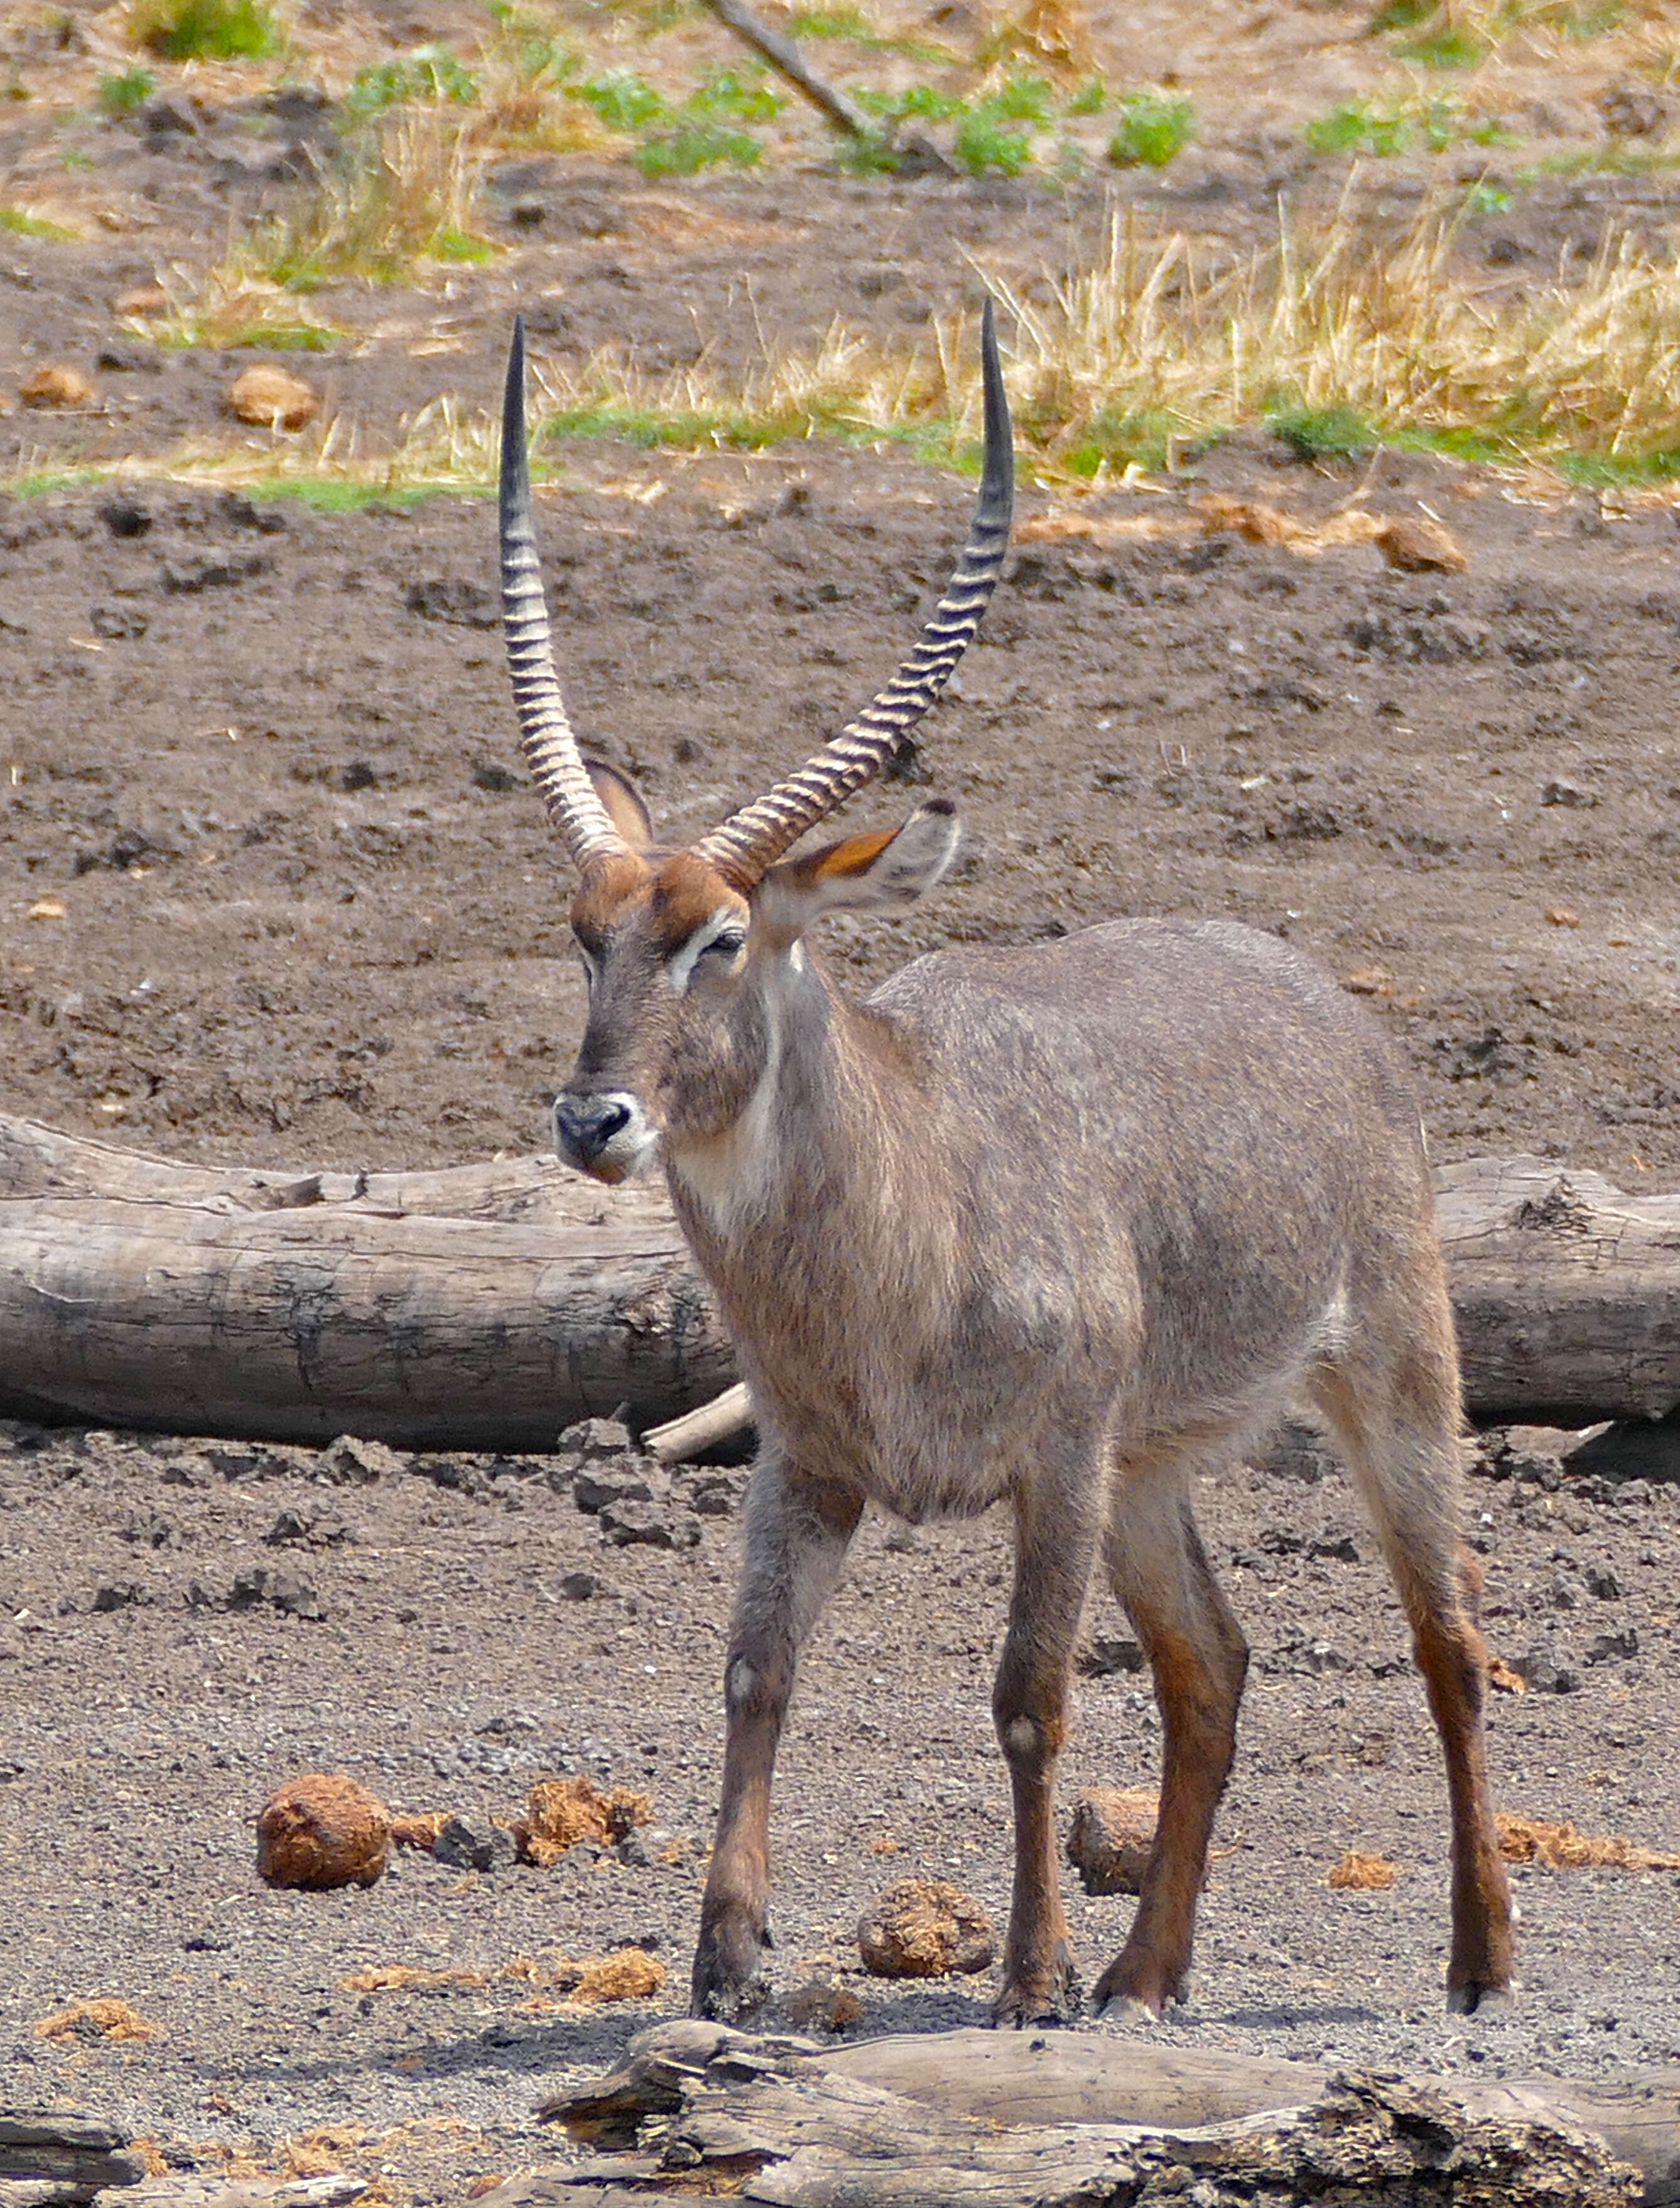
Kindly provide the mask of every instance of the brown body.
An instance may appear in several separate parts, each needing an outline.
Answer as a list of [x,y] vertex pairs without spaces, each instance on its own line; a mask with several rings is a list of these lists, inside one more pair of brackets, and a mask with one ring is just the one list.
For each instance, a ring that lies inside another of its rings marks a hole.
[[[801,772],[687,852],[657,849],[635,792],[546,735],[530,741],[581,867],[573,924],[591,979],[590,1022],[554,1118],[561,1155],[609,1182],[661,1161],[684,1228],[733,1328],[762,1439],[747,1499],[744,1570],[724,1676],[729,1724],[722,1805],[693,1979],[699,2012],[740,2016],[763,1997],[771,1778],[799,1658],[867,1502],[914,1521],[1011,1507],[1017,1568],[993,1711],[1015,1796],[1017,1869],[998,2018],[1019,2024],[1067,2013],[1074,1976],[1058,1887],[1053,1797],[1076,1633],[1099,1557],[1151,1661],[1164,1729],[1160,1828],[1131,1935],[1095,1986],[1097,2003],[1153,2015],[1185,1993],[1209,1837],[1233,1754],[1247,1651],[1196,1533],[1191,1480],[1260,1436],[1298,1390],[1311,1393],[1341,1442],[1395,1573],[1445,1754],[1453,1827],[1452,2005],[1470,2011],[1509,1986],[1509,1906],[1491,1818],[1482,1737],[1483,1660],[1467,1558],[1457,1542],[1457,1369],[1418,1121],[1372,1023],[1323,975],[1272,938],[1228,925],[1122,921],[1034,950],[962,950],[920,960],[857,1007],[835,992],[804,939],[825,910],[903,906],[938,882],[958,840],[951,807],[936,800],[903,825],[790,860],[779,855],[884,754],[911,687],[905,675]],[[988,412],[988,471],[975,537],[920,649],[950,663],[976,620],[974,548],[999,497],[999,423]],[[509,621],[517,685],[531,666],[525,531],[511,538]],[[988,406],[1002,394],[988,331]]]

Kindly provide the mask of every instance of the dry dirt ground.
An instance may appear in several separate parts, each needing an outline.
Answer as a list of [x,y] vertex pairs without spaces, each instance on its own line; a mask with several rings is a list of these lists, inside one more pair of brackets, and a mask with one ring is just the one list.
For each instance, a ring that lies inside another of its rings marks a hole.
[[[628,2030],[681,2005],[719,1754],[718,1673],[735,1545],[729,1517],[698,1516],[693,1547],[610,1549],[542,1464],[416,1461],[343,1487],[309,1454],[9,1430],[0,1447],[0,2051],[9,2098],[112,2108],[183,2168],[248,2149],[270,2166],[351,2160],[400,2196],[456,2200],[473,2177],[553,2153],[528,2116],[546,2082],[605,2062]],[[1540,1149],[1647,1187],[1678,1185],[1680,539],[1673,512],[1393,455],[1356,474],[1305,466],[1252,435],[1155,488],[1092,502],[1106,539],[1025,541],[915,771],[961,801],[970,840],[956,881],[909,921],[831,928],[830,954],[855,987],[944,941],[1033,939],[1116,913],[1221,914],[1286,933],[1360,989],[1411,1065],[1438,1155]],[[537,1145],[579,1024],[557,850],[518,773],[494,621],[492,514],[471,498],[338,515],[181,485],[104,484],[0,500],[0,1107],[181,1156],[357,1167],[452,1163]],[[1524,1996],[1510,2019],[1448,2024],[1440,2013],[1446,1846],[1437,1763],[1393,1601],[1343,1489],[1299,1457],[1210,1492],[1203,1517],[1257,1651],[1239,1770],[1221,1821],[1193,2012],[1166,2029],[1206,2043],[1343,2059],[1582,2073],[1680,2060],[1672,1874],[1519,1869]],[[965,251],[1022,279],[1098,236],[1113,207],[1238,243],[1263,235],[1281,189],[1332,200],[1346,175],[1302,163],[1298,120],[1360,82],[1346,11],[1263,11],[1208,142],[1162,178],[1080,188],[844,183],[795,170],[648,190],[627,166],[556,160],[509,185],[549,210],[495,264],[426,291],[333,297],[364,342],[310,371],[369,435],[444,390],[486,404],[514,302],[557,351],[627,334],[652,362],[749,357],[759,324],[808,343],[833,316],[926,319],[974,284]],[[970,489],[891,453],[811,447],[692,458],[574,446],[540,517],[574,716],[679,834],[698,831],[790,763],[882,679],[950,560]],[[892,1875],[951,1874],[1002,1914],[1006,1797],[987,1709],[1007,1560],[991,1523],[907,1536],[873,1524],[812,1658],[777,1802],[781,1983],[848,1968],[858,1910]],[[1474,1479],[1469,1495],[1499,1653],[1555,1647],[1575,1689],[1497,1700],[1493,1752],[1501,1806],[1680,1845],[1671,1738],[1675,1490]],[[155,453],[207,424],[236,360],[147,351],[116,328],[113,297],[211,240],[255,188],[214,137],[85,120],[60,183],[116,211],[97,243],[6,237],[0,267],[0,375],[68,357],[99,379],[97,417],[0,421],[0,467]],[[269,1894],[254,1879],[250,1818],[273,1784],[312,1767],[352,1770],[400,1809],[513,1809],[538,1772],[578,1770],[646,1789],[670,1845],[480,1875],[409,1855],[370,1893]],[[1462,574],[1400,574],[1367,543],[1309,556],[1202,531],[1194,501],[1215,489],[1321,519],[1344,505],[1441,519],[1467,553]],[[1591,254],[1610,225],[1670,226],[1662,180],[1602,176],[1540,185],[1461,249],[1506,270]],[[1141,1680],[1088,1677],[1067,1784],[1147,1780],[1156,1736]],[[630,1941],[651,1947],[672,1974],[660,2000],[604,2012],[557,2006],[555,1964]],[[974,2019],[987,1984],[927,1990],[860,1983],[868,2030]],[[86,1995],[127,2000],[163,2037],[41,2038],[39,2020]],[[1333,1894],[1323,1875],[1348,1845],[1386,1851],[1402,1869],[1388,1893]],[[58,142],[20,102],[0,147],[19,195]],[[1118,1945],[1127,1904],[1070,1899],[1088,1977]],[[1590,55],[1533,129],[1591,131]],[[1178,57],[1212,116],[1223,56],[1213,31]],[[285,1613],[242,1573],[301,1576],[322,1617]],[[1377,225],[1417,204],[1403,171],[1358,185]],[[429,1989],[357,1989],[345,1981],[395,1965],[450,1974]],[[1130,23],[1158,75],[1177,10]],[[451,12],[414,9],[391,36],[437,35]],[[884,821],[917,793],[889,786],[855,816]]]

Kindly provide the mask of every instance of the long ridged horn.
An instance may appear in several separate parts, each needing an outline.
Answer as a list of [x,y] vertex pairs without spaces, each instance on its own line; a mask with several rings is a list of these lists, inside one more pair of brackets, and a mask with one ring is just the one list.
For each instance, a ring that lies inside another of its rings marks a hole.
[[589,780],[566,710],[555,665],[532,517],[525,412],[525,362],[523,317],[516,317],[507,366],[502,418],[500,485],[500,537],[504,638],[525,760],[553,820],[565,837],[574,861],[581,867],[591,856],[624,852],[627,848]]
[[992,302],[987,299],[981,333],[985,427],[984,470],[974,519],[951,579],[916,644],[891,681],[861,714],[796,771],[701,839],[694,849],[743,891],[748,891],[799,837],[878,776],[900,741],[930,709],[974,637],[1000,573],[1010,532],[1013,501],[1013,459],[1011,423],[997,348]]

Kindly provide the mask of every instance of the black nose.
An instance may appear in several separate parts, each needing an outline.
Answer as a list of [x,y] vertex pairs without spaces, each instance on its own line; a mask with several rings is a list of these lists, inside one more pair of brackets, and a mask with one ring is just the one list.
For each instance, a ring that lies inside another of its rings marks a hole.
[[563,1094],[555,1100],[553,1114],[555,1144],[561,1155],[585,1166],[599,1157],[614,1137],[630,1123],[631,1111],[627,1105],[615,1097],[594,1095],[575,1096]]

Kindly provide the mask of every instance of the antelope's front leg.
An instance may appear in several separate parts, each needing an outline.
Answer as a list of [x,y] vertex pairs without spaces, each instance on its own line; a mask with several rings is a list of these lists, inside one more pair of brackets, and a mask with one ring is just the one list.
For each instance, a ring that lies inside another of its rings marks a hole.
[[1016,1497],[1016,1572],[1008,1632],[994,1689],[993,1717],[1011,1782],[1015,1822],[1015,1869],[1002,1988],[993,2007],[995,2022],[1017,2025],[1066,2020],[1077,2004],[1077,1987],[1068,1926],[1060,1899],[1053,1790],[1057,1761],[1065,1739],[1071,1666],[1096,1543],[1094,1503],[1101,1491],[1093,1451],[1062,1470],[1044,1463]]
[[755,1467],[746,1501],[745,1559],[725,1669],[727,1737],[721,1806],[705,1891],[692,1985],[693,2014],[737,2021],[759,2007],[769,1990],[759,1965],[768,1939],[769,1807],[776,1755],[801,1647],[814,1626],[836,1580],[862,1509],[861,1496],[804,1478],[777,1455],[765,1453]]

